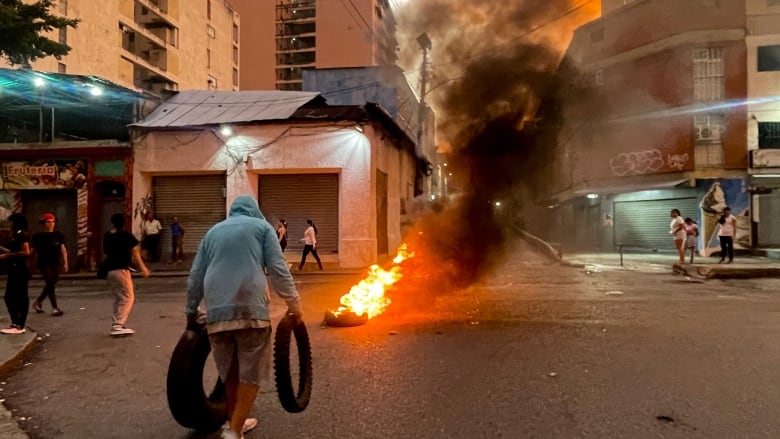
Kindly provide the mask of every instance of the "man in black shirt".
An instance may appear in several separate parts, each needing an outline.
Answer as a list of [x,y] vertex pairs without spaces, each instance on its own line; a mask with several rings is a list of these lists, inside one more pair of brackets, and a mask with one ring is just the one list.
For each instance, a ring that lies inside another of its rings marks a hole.
[[129,266],[134,263],[144,277],[149,277],[149,270],[145,265],[140,253],[139,242],[133,235],[125,230],[125,218],[123,214],[113,214],[110,220],[114,228],[105,234],[103,240],[104,252],[106,256],[103,262],[103,269],[108,273],[106,278],[115,295],[110,336],[122,336],[134,334],[134,330],[125,326],[134,302],[134,289]]
[[34,308],[39,314],[44,312],[42,302],[48,295],[52,308],[52,315],[59,316],[64,313],[58,308],[55,292],[55,288],[58,281],[60,272],[68,272],[68,260],[64,234],[55,230],[56,218],[52,213],[46,213],[38,220],[44,227],[44,231],[35,234],[32,238],[32,260],[36,263],[45,283],[44,288],[34,304]]

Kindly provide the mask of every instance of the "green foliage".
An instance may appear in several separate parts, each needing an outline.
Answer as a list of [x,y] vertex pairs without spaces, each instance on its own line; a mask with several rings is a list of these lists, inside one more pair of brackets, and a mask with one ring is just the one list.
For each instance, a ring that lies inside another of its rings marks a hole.
[[71,49],[68,45],[60,43],[43,36],[43,33],[50,32],[56,29],[63,29],[69,27],[75,28],[80,21],[52,15],[49,11],[53,4],[53,0],[40,0],[32,4],[26,4],[21,0],[0,0],[0,57],[7,59],[10,64],[28,67],[32,61],[49,56],[53,56],[58,59],[67,54]]

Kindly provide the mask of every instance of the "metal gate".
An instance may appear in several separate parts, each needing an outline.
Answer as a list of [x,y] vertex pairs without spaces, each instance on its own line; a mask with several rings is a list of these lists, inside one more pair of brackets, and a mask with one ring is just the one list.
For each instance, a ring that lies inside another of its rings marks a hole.
[[669,233],[671,220],[670,213],[672,209],[679,209],[683,218],[690,217],[696,220],[699,215],[699,207],[696,197],[674,199],[614,202],[614,245],[624,245],[625,247],[664,250],[674,250],[673,236]]
[[153,178],[154,210],[155,216],[162,222],[163,229],[161,240],[161,261],[169,260],[171,255],[171,240],[170,227],[173,217],[177,217],[185,230],[183,248],[186,258],[191,260],[194,256],[203,237],[212,226],[226,218],[225,195],[225,175],[196,175],[194,176],[162,176]]
[[301,251],[304,244],[300,241],[306,228],[306,220],[311,219],[317,227],[317,245],[319,253],[337,253],[339,234],[339,175],[335,173],[328,174],[294,174],[260,175],[258,185],[258,198],[261,210],[268,221],[275,225],[280,218],[285,218],[288,228],[288,251]]

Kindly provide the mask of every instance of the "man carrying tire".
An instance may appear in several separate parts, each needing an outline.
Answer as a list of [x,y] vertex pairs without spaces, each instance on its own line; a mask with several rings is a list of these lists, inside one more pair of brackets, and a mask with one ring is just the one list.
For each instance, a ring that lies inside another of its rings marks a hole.
[[266,269],[271,286],[287,304],[289,314],[300,320],[301,314],[300,300],[273,226],[265,220],[254,198],[243,194],[233,202],[227,219],[213,226],[202,240],[189,274],[186,310],[188,325],[196,325],[199,304],[203,298],[207,307],[206,323],[213,354],[220,377],[226,386],[226,405],[229,427],[221,433],[223,439],[243,438],[242,433],[257,425],[256,419],[248,418],[257,394],[260,380],[270,378],[272,347],[269,302],[264,271]]

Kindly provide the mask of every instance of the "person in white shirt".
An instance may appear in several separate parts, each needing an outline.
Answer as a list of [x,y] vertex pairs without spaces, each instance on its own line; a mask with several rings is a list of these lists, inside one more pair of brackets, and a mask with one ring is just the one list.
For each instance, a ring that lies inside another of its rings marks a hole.
[[734,254],[734,246],[733,242],[736,232],[737,218],[731,214],[731,209],[727,206],[723,211],[722,217],[718,220],[720,227],[718,234],[721,247],[721,258],[719,263],[723,263],[727,255],[729,264],[733,262]]
[[316,235],[317,231],[313,221],[309,219],[306,221],[307,227],[304,233],[304,238],[300,241],[304,241],[304,248],[298,270],[301,271],[306,261],[308,254],[311,253],[318,265],[320,270],[324,269],[316,249]]
[[685,225],[684,221],[678,209],[672,209],[671,212],[670,234],[673,235],[679,258],[679,264],[685,264],[685,253],[684,242],[686,238]]
[[147,261],[156,262],[159,260],[159,255],[160,235],[162,228],[160,221],[155,218],[151,212],[147,212],[144,220],[142,224],[142,251]]

